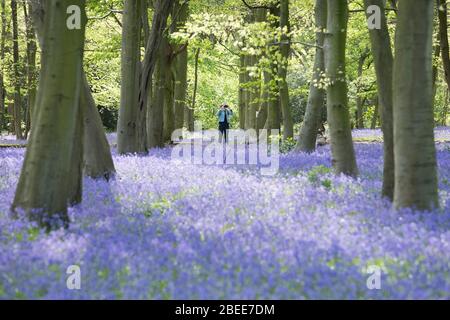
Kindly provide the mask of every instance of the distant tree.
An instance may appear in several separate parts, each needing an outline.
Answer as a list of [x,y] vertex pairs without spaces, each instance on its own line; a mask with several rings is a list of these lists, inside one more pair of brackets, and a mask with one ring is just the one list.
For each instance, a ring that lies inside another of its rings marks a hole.
[[124,5],[122,35],[121,88],[121,98],[118,123],[118,142],[117,146],[119,154],[136,153],[146,153],[146,144],[139,140],[139,115],[142,116],[139,111],[139,100],[140,78],[141,67],[140,62],[141,53],[140,49],[141,37],[141,8],[142,10],[141,0],[125,0]]
[[313,77],[310,85],[309,94],[304,120],[300,132],[299,139],[297,145],[297,150],[305,152],[313,152],[316,147],[316,140],[325,100],[325,90],[322,82],[325,71],[324,50],[323,50],[326,26],[327,22],[327,0],[316,0],[315,5],[315,17],[316,39],[316,49],[313,74]]
[[1,21],[0,52],[0,133],[4,129],[5,123],[6,113],[7,113],[5,101],[6,99],[6,91],[4,79],[5,61],[5,51],[6,29],[6,7],[5,0],[0,0],[1,17]]
[[289,61],[290,43],[290,39],[287,33],[290,29],[289,18],[290,18],[289,11],[289,0],[280,0],[280,26],[283,31],[281,38],[281,43],[280,48],[282,60],[279,70],[278,75],[280,79],[280,100],[281,108],[283,119],[283,135],[284,139],[293,138],[293,124],[292,113],[289,106],[289,91],[287,81],[287,74]]
[[[175,70],[174,74],[175,78],[174,99],[175,125],[176,130],[184,126],[184,116],[188,108],[187,97],[188,78],[187,74],[188,70],[188,44],[187,42],[181,43],[176,46]],[[189,14],[189,1],[182,2],[178,1],[175,7],[175,14],[179,16],[175,25],[174,31],[178,31],[184,27],[187,21]]]
[[22,125],[21,108],[22,108],[21,85],[20,61],[19,48],[19,38],[18,19],[17,4],[17,0],[11,0],[11,8],[13,40],[13,59],[14,81],[14,107],[13,111],[14,119],[14,131],[17,139],[23,139]]
[[36,60],[37,48],[35,32],[32,22],[32,20],[28,13],[31,5],[23,2],[23,8],[24,16],[25,20],[27,49],[26,48],[27,65],[26,63],[27,85],[27,104],[25,112],[25,122],[26,126],[25,133],[25,138],[27,138],[29,132],[31,127],[31,117],[33,110],[33,106],[35,102],[36,92]]
[[[384,141],[384,159],[383,180],[382,195],[392,200],[394,196],[395,179],[394,168],[394,150],[393,127],[393,86],[392,82],[393,72],[393,57],[391,45],[391,40],[388,28],[387,21],[385,14],[384,0],[365,0],[364,3],[366,11],[372,6],[376,6],[381,9],[380,22],[380,29],[370,28],[371,49],[374,59],[378,88],[378,102],[381,107],[381,123]],[[376,122],[378,112],[375,112],[374,118]]]

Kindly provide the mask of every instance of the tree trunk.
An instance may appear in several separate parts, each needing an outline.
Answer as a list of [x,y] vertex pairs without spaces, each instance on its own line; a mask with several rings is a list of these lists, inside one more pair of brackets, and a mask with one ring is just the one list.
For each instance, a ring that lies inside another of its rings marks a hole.
[[239,104],[239,125],[240,129],[245,129],[245,116],[247,108],[246,93],[246,89],[245,85],[247,81],[247,68],[245,55],[241,54],[240,59],[239,85],[238,106]]
[[[374,102],[375,106],[374,112],[372,116],[370,128],[373,130],[376,129],[378,123],[379,117],[379,99],[380,98],[376,97]],[[383,176],[384,182],[387,178],[387,176],[385,176],[385,172],[384,172]],[[394,173],[393,162],[391,163],[392,167],[392,174]],[[383,195],[387,196],[389,195],[384,194],[384,190],[383,192]],[[393,186],[394,181],[392,181],[392,186]],[[386,166],[386,161],[384,165]],[[385,146],[386,148],[386,144],[384,144]],[[393,192],[393,188],[392,188],[392,192]],[[390,198],[391,200],[393,199],[391,198]],[[386,158],[386,153],[385,156]]]
[[200,48],[197,48],[196,51],[194,61],[195,59],[194,66],[194,84],[192,100],[191,105],[190,107],[186,109],[185,118],[185,120],[186,124],[185,124],[189,131],[194,131],[194,114],[195,110],[197,93],[198,88],[198,84],[199,74],[198,76],[199,66]]
[[[149,144],[144,148],[158,146],[162,143],[163,115],[162,105],[155,106],[153,102],[147,100],[152,98],[151,88],[154,69],[158,59],[161,41],[164,37],[164,31],[166,28],[168,18],[175,0],[156,0],[154,3],[154,12],[152,22],[152,26],[148,41],[146,45],[145,54],[140,75],[140,81],[138,99],[138,113],[142,125],[138,132],[139,139],[142,144]],[[151,119],[145,120],[146,116],[154,117],[155,115],[158,119]],[[158,113],[161,106],[161,115]],[[149,127],[145,128],[145,122]],[[160,124],[155,122],[160,120]],[[151,110],[146,109],[150,106]]]
[[[149,148],[162,147],[164,146],[163,139],[163,120],[164,116],[165,84],[165,79],[166,73],[164,69],[165,65],[162,53],[157,62],[155,73],[155,82],[153,95],[153,99],[151,105],[151,109],[148,113],[151,119],[149,122],[150,126],[148,129],[149,136],[148,137],[148,144]],[[165,46],[164,39],[160,47],[160,51],[163,52]]]
[[[290,37],[283,32],[281,39],[280,51],[281,53],[282,61],[281,65],[279,69],[280,87],[280,101],[283,120],[283,139],[293,138],[293,122],[292,115],[289,104],[289,93],[287,81],[287,74],[289,61],[290,47]],[[289,0],[280,0],[280,26],[282,30],[287,29],[284,31],[290,31],[289,18]]]
[[[83,130],[83,153],[84,173],[88,176],[95,179],[100,178],[104,178],[108,180],[115,175],[115,169],[109,144],[107,140],[102,121],[90,89],[84,70],[82,70],[81,82],[81,94],[80,101],[82,113],[82,117],[84,123]],[[41,1],[32,1],[30,4],[30,14],[39,44],[43,49],[44,33],[44,24],[45,12]]]
[[445,79],[448,88],[450,89],[450,53],[448,35],[448,28],[447,15],[448,13],[446,0],[437,0],[438,7],[439,29],[439,34],[441,54],[444,71]]
[[395,45],[396,51],[394,65],[393,89],[394,113],[394,128],[395,180],[394,203],[396,208],[408,207],[426,210],[438,207],[438,192],[437,183],[436,152],[434,138],[434,122],[432,100],[432,49],[433,27],[433,0],[425,0],[421,1],[400,1],[396,41]]
[[[178,46],[178,53],[175,59],[175,85],[174,98],[175,128],[178,129],[182,128],[184,125],[184,116],[185,112],[188,107],[187,100],[187,89],[188,53],[187,43]],[[181,29],[185,25],[189,15],[189,11],[188,2],[184,2],[179,8],[177,30]]]
[[163,69],[165,73],[164,80],[164,91],[165,99],[164,97],[163,122],[163,142],[165,143],[170,142],[172,134],[175,128],[174,100],[174,88],[175,82],[173,70],[173,64],[174,60],[172,48],[169,44],[168,40],[164,40],[164,50],[162,54],[161,58],[164,62],[164,67]]
[[[392,81],[393,63],[393,56],[391,46],[391,41],[384,9],[384,0],[365,0],[365,7],[367,8],[371,5],[377,5],[381,10],[381,29],[369,30],[370,35],[372,52],[374,59],[378,88],[378,103],[381,107],[381,123],[384,141],[384,159],[383,180],[382,195],[392,200],[394,195],[395,178],[394,169],[394,149],[393,126],[393,85]],[[378,112],[376,112],[376,120],[378,117]]]
[[82,72],[81,100],[80,100],[84,126],[83,136],[84,158],[84,173],[88,176],[94,179],[98,179],[102,178],[108,181],[111,178],[115,175],[115,169],[108,141],[104,129],[101,118],[90,89],[85,73]]
[[6,7],[5,0],[1,0],[0,4],[1,12],[1,24],[0,47],[0,135],[5,125],[6,114],[7,112],[5,101],[6,101],[6,89],[4,83],[4,77],[5,55],[5,50],[6,28]]
[[442,110],[440,122],[441,126],[446,126],[447,124],[448,107],[449,101],[449,90],[448,88],[445,92],[444,105]]
[[276,87],[276,80],[272,74],[269,71],[266,75],[265,82],[269,84],[268,100],[267,113],[267,121],[265,126],[267,130],[280,130],[280,121],[279,112],[280,106],[279,101],[278,90],[274,91],[274,87]]
[[35,38],[35,33],[32,22],[31,17],[29,16],[26,3],[24,1],[23,5],[23,9],[25,18],[26,29],[27,49],[27,89],[28,93],[27,106],[25,114],[25,122],[26,126],[25,135],[26,139],[31,128],[33,108],[35,102],[36,92],[36,58],[37,46]]
[[257,133],[260,130],[265,128],[265,125],[267,121],[268,110],[268,106],[269,92],[270,89],[266,82],[268,76],[266,71],[263,72],[264,81],[262,84],[261,94],[260,101],[259,105],[260,105],[258,112],[257,111],[256,127]]
[[311,153],[311,152],[315,151],[319,124],[321,118],[325,100],[325,90],[322,86],[321,81],[323,75],[325,71],[324,60],[324,53],[323,49],[324,41],[324,32],[326,28],[327,18],[327,0],[316,0],[315,9],[316,39],[316,50],[313,74],[313,77],[310,85],[309,94],[305,116],[300,132],[299,138],[296,149],[299,151]]
[[17,0],[11,0],[11,11],[13,31],[13,62],[14,84],[14,132],[18,140],[23,138],[21,124],[22,126],[21,115],[21,109],[22,105],[20,89],[21,89],[21,76],[19,66],[20,62],[19,51],[19,42],[17,12]]
[[356,177],[358,173],[351,131],[348,106],[348,92],[345,68],[345,58],[348,15],[348,7],[347,0],[328,0],[328,10],[327,27],[328,33],[325,38],[325,67],[330,84],[327,89],[327,105],[328,121],[331,141],[332,161],[334,167],[337,174],[343,174]]
[[364,101],[365,99],[361,97],[361,83],[360,83],[363,75],[364,67],[365,62],[369,55],[370,51],[367,47],[362,53],[359,59],[357,73],[358,71],[358,79],[356,105],[356,117],[355,122],[357,130],[358,129],[363,129],[364,127]]
[[121,90],[121,99],[118,124],[118,150],[119,154],[137,153],[146,153],[145,143],[142,149],[139,139],[139,114],[139,95],[140,63],[141,7],[140,0],[125,0],[124,5],[122,40],[122,49],[121,72],[122,77]]
[[[246,114],[246,129],[256,129],[257,125],[256,120],[256,113],[258,108],[260,91],[259,90],[259,75],[249,76],[249,80],[252,84],[247,92],[248,96],[248,106]],[[259,57],[255,56],[248,57],[250,66],[255,66]]]
[[[20,210],[25,211],[30,219],[49,229],[56,227],[53,223],[59,222],[68,223],[67,208],[68,203],[73,200],[74,190],[73,180],[80,177],[74,177],[75,159],[79,159],[79,155],[74,153],[74,142],[77,125],[80,119],[80,90],[86,18],[84,8],[85,2],[81,0],[59,0],[58,5],[52,1],[45,1],[45,11],[48,17],[44,20],[46,32],[43,36],[42,64],[33,129],[31,135],[12,208],[16,213]],[[82,10],[82,29],[69,30],[66,25],[67,14],[65,9],[74,4],[79,6]]]

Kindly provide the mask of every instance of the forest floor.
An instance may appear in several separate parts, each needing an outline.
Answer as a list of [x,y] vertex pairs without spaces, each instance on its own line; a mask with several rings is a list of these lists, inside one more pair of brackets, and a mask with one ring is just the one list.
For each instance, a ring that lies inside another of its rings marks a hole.
[[[84,179],[83,204],[70,210],[71,224],[69,229],[46,234],[26,221],[9,219],[8,213],[25,152],[23,148],[0,148],[0,298],[112,299],[117,298],[152,299],[277,299],[450,298],[450,143],[450,128],[438,128],[436,132],[441,209],[431,213],[420,213],[407,210],[395,213],[389,202],[380,197],[383,164],[381,134],[378,130],[354,131],[355,145],[361,176],[356,181],[343,176],[335,177],[331,171],[329,146],[322,147],[310,155],[292,152],[281,156],[279,173],[274,176],[262,176],[259,170],[220,166],[197,165],[171,160],[171,148],[154,150],[146,157],[114,155],[118,177],[109,183]],[[81,269],[81,290],[68,290],[66,268],[77,264]],[[375,265],[381,269],[380,290],[370,290],[366,283],[372,274],[366,271]],[[115,135],[109,135],[110,142],[114,145]]]

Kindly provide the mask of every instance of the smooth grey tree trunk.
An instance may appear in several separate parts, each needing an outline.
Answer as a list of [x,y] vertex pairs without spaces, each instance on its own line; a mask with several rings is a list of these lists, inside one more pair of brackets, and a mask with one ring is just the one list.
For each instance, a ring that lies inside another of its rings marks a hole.
[[[42,66],[34,120],[35,124],[32,131],[12,208],[13,212],[25,211],[29,218],[50,229],[55,226],[52,220],[56,218],[68,225],[67,206],[72,201],[74,193],[74,179],[79,178],[74,176],[75,159],[79,159],[79,155],[74,153],[74,139],[80,119],[80,91],[86,18],[84,8],[85,4],[84,0],[59,0],[58,5],[53,1],[45,1],[44,6],[47,16],[44,22],[45,26],[43,35]],[[69,30],[66,26],[66,11],[69,6],[76,4],[82,9],[82,29]]]
[[358,171],[352,137],[348,104],[348,92],[346,76],[345,58],[348,16],[348,5],[347,0],[328,0],[327,34],[326,34],[324,47],[325,53],[325,63],[326,75],[330,82],[327,88],[327,107],[328,121],[331,143],[332,161],[336,174],[343,174],[354,177],[358,176]]
[[245,116],[247,107],[246,94],[246,90],[245,86],[247,79],[247,68],[245,55],[241,54],[240,59],[239,85],[238,101],[239,115],[239,125],[240,129],[245,129]]
[[439,27],[439,37],[441,54],[444,71],[445,81],[449,90],[450,90],[450,50],[448,36],[448,22],[447,17],[448,13],[447,4],[445,0],[437,0],[438,9]]
[[12,32],[13,30],[13,62],[14,84],[14,107],[13,111],[14,119],[14,132],[17,139],[23,139],[22,127],[21,129],[22,123],[21,108],[22,108],[21,85],[21,77],[19,67],[20,60],[19,51],[19,32],[18,28],[17,5],[17,0],[11,0]]
[[[150,126],[148,129],[148,144],[149,148],[162,147],[164,146],[163,137],[163,121],[164,115],[165,85],[165,76],[166,74],[164,68],[165,64],[161,56],[157,61],[157,63],[155,71],[153,95],[152,99],[151,108],[148,113],[151,119],[148,123]],[[164,39],[160,47],[160,51],[163,51],[164,43]]]
[[327,0],[316,0],[315,5],[315,16],[316,38],[316,49],[313,76],[310,86],[308,100],[304,120],[301,128],[298,142],[296,148],[299,151],[310,153],[315,151],[319,124],[321,118],[325,100],[325,88],[321,86],[321,79],[324,75],[325,69],[324,52],[323,48],[325,35],[324,34],[327,23]]
[[[83,112],[82,118],[84,123],[83,130],[83,153],[84,173],[88,176],[95,179],[104,178],[108,180],[114,176],[116,171],[114,165],[109,144],[105,132],[102,121],[90,89],[85,73],[83,68],[81,79],[82,81],[80,103],[82,104],[81,108]],[[40,47],[43,48],[44,34],[44,29],[45,9],[41,0],[34,0],[29,2],[30,8],[30,14]],[[35,117],[32,109],[31,118]]]
[[[357,86],[356,99],[356,115],[355,124],[357,129],[363,129],[365,125],[364,124],[364,104],[365,100],[361,95],[361,91],[362,87],[360,83],[359,82]],[[358,81],[361,81],[362,75],[363,77],[364,67],[365,63],[370,53],[370,49],[366,48],[362,53],[358,61],[358,66],[357,71]]]
[[378,87],[378,103],[374,118],[376,120],[378,117],[378,108],[380,108],[381,120],[381,124],[383,133],[384,147],[384,157],[383,178],[382,195],[392,200],[394,196],[395,181],[394,156],[393,121],[393,57],[391,45],[391,40],[386,19],[384,5],[384,0],[364,0],[366,10],[371,5],[377,5],[381,10],[381,29],[369,30],[371,42],[371,49],[374,60]]
[[4,83],[4,77],[5,55],[5,51],[6,29],[6,7],[5,0],[0,0],[1,18],[1,25],[0,48],[0,133],[3,129],[5,124],[6,115],[7,111],[5,102],[6,100],[6,89]]
[[81,98],[80,100],[84,127],[83,128],[83,145],[84,151],[83,153],[84,173],[88,176],[94,179],[98,179],[102,178],[108,181],[110,179],[114,177],[116,172],[109,144],[104,129],[101,118],[90,89],[84,70],[82,73],[82,79]]
[[[175,80],[174,99],[175,127],[177,129],[183,128],[184,124],[184,117],[185,111],[188,106],[187,101],[188,75],[187,77],[188,67],[188,49],[187,44],[182,44],[177,47],[178,52],[175,58]],[[177,6],[178,10],[176,13],[178,16],[178,21],[176,30],[179,30],[184,27],[189,15],[189,6],[187,1]]]
[[[37,48],[35,32],[33,26],[32,20],[27,11],[32,11],[27,9],[27,3],[23,2],[23,9],[25,20],[26,29],[27,51],[27,95],[28,93],[27,102],[27,107],[25,113],[25,122],[26,126],[24,139],[26,139],[31,128],[31,124],[32,120],[31,117],[33,110],[33,106],[35,102],[36,92],[36,58]],[[28,7],[30,8],[30,4]]]
[[164,100],[163,125],[163,142],[166,143],[170,142],[172,133],[175,129],[174,98],[174,93],[175,81],[173,69],[174,67],[174,58],[171,46],[169,45],[168,41],[165,41],[165,49],[162,58],[164,62],[164,69],[163,69],[166,74],[164,77],[164,86],[163,88],[165,97]]
[[433,0],[423,0],[421,1],[400,1],[395,49],[393,97],[394,105],[394,129],[395,179],[394,204],[396,208],[408,207],[423,210],[432,209],[438,207],[438,195],[436,153],[434,138],[433,98],[432,77]]
[[[280,50],[282,59],[283,59],[278,73],[280,80],[279,86],[280,90],[280,102],[282,114],[283,122],[283,139],[293,138],[293,122],[292,113],[289,104],[289,91],[287,81],[287,75],[289,62],[290,46],[290,38],[284,32],[281,38]],[[285,28],[290,32],[289,15],[289,0],[280,0],[280,26],[282,29]]]
[[121,99],[119,113],[117,140],[118,144],[117,146],[119,154],[139,153],[145,153],[147,148],[140,148],[141,144],[139,140],[139,96],[140,62],[141,12],[141,0],[125,0],[124,5],[123,19],[122,38],[121,83]]
[[[140,73],[140,81],[138,99],[138,112],[142,125],[139,129],[138,134],[141,145],[146,144],[145,149],[154,147],[160,144],[159,140],[162,140],[163,117],[162,113],[164,109],[161,109],[161,118],[159,118],[159,106],[155,106],[153,102],[151,89],[154,70],[158,59],[161,41],[164,37],[164,32],[166,28],[168,16],[170,15],[172,8],[174,4],[174,0],[155,0],[153,3],[154,11],[151,30],[146,46],[144,58],[142,64],[142,69]],[[145,119],[146,116],[153,117],[154,114],[158,119]],[[148,106],[152,110],[147,110]],[[156,124],[156,120],[161,122]],[[145,122],[147,127],[144,126]],[[159,131],[160,126],[161,130]]]

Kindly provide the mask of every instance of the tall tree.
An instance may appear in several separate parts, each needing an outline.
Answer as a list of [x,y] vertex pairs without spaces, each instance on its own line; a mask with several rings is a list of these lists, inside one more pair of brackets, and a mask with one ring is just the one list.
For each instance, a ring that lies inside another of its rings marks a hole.
[[[30,219],[38,222],[41,226],[52,227],[56,219],[68,224],[67,205],[73,200],[74,189],[79,187],[73,185],[73,180],[79,180],[74,171],[75,161],[80,158],[74,151],[74,140],[78,138],[75,134],[81,121],[80,104],[80,95],[86,18],[85,13],[85,0],[61,0],[57,1],[46,0],[44,4],[45,12],[42,55],[42,67],[39,84],[33,128],[12,207],[14,212],[21,210],[25,211]],[[81,10],[81,27],[71,30],[67,26],[67,7],[77,5]]]
[[304,120],[300,132],[299,138],[296,149],[303,152],[312,152],[315,150],[319,124],[325,100],[325,90],[321,82],[325,71],[324,50],[323,51],[324,40],[327,21],[327,0],[316,0],[315,5],[315,17],[316,39],[316,49],[313,76],[310,86],[308,100]]
[[[101,118],[96,105],[86,77],[83,68],[81,80],[81,97],[80,102],[83,113],[82,116],[84,120],[83,127],[83,146],[84,150],[83,155],[84,173],[88,176],[95,179],[100,178],[104,178],[107,180],[115,175],[115,169],[109,144],[106,137]],[[30,1],[30,14],[40,47],[43,48],[44,44],[44,24],[46,12],[42,1]]]
[[365,98],[361,97],[363,86],[361,82],[364,70],[364,66],[367,60],[370,55],[370,48],[365,48],[362,52],[358,60],[357,74],[358,78],[357,80],[358,82],[356,88],[356,114],[355,125],[357,129],[364,129],[364,106]]
[[141,52],[140,53],[141,29],[141,0],[125,0],[124,5],[122,35],[121,86],[121,99],[119,112],[118,129],[118,142],[117,146],[119,154],[136,153],[146,153],[146,144],[142,144],[139,140],[139,101],[140,62]]
[[348,90],[346,76],[345,58],[348,16],[348,5],[347,0],[328,0],[327,34],[324,42],[326,76],[330,83],[327,88],[327,112],[331,143],[332,159],[333,165],[337,174],[343,174],[355,177],[358,175],[358,171],[352,137],[349,114],[348,103]]
[[401,0],[398,4],[399,13],[395,46],[394,75],[393,79],[394,125],[395,182],[394,201],[395,208],[411,207],[423,210],[431,209],[438,206],[438,198],[436,158],[434,135],[432,68],[433,8],[433,0],[409,1]]
[[246,91],[246,87],[245,87],[247,80],[247,61],[245,55],[242,53],[240,56],[240,60],[239,83],[238,103],[239,115],[239,125],[240,129],[245,129],[245,117],[247,108]]
[[163,123],[164,119],[164,108],[166,96],[165,91],[166,80],[165,78],[167,74],[165,70],[166,63],[165,54],[167,50],[167,39],[164,37],[161,42],[159,50],[160,52],[155,71],[154,82],[153,97],[148,114],[150,118],[148,122],[148,126],[147,130],[148,134],[148,144],[149,148],[162,147],[164,146],[164,127]]
[[443,66],[444,70],[445,81],[449,90],[450,90],[450,52],[448,36],[448,20],[447,15],[448,17],[447,1],[443,0],[437,0],[438,11],[439,25],[439,34],[440,46],[442,61]]
[[[247,129],[257,129],[257,113],[259,104],[260,94],[260,74],[257,72],[251,72],[246,75],[247,87],[245,91],[246,97],[245,127]],[[263,8],[257,8],[251,9],[251,13],[249,16],[250,21],[253,23],[260,23],[266,20],[266,10]],[[260,56],[254,54],[245,56],[247,68],[255,67],[260,59]]]
[[5,124],[4,125],[5,116],[7,111],[5,102],[6,98],[6,90],[4,82],[4,77],[5,55],[5,43],[7,33],[6,30],[6,5],[5,0],[1,0],[0,3],[1,15],[1,19],[0,52],[0,108],[0,133],[3,129]]
[[[140,114],[140,121],[147,123],[147,128],[142,124],[139,129],[138,135],[141,142],[144,140],[148,145],[146,147],[154,147],[159,145],[159,132],[153,131],[159,129],[159,127],[163,125],[162,120],[152,119],[145,120],[145,115],[151,116],[155,105],[150,101],[152,100],[151,89],[153,73],[160,53],[161,42],[164,37],[164,33],[166,28],[168,18],[174,4],[174,0],[156,0],[154,3],[154,11],[151,30],[146,46],[144,58],[142,65],[142,69],[139,90],[139,95],[138,114]],[[152,110],[147,110],[148,104],[151,106]]]
[[[267,120],[265,126],[267,130],[281,130],[281,120],[280,99],[279,88],[277,80],[278,73],[276,61],[271,61],[270,71],[264,73],[264,79],[265,85],[268,89],[267,104]],[[280,8],[276,6],[272,6],[269,10],[271,23],[272,28],[277,29],[280,25]],[[276,57],[280,54],[280,50],[279,46],[269,46],[269,55]],[[272,71],[275,70],[275,73]]]
[[17,139],[23,139],[22,127],[21,114],[22,103],[21,94],[21,75],[20,71],[19,40],[18,19],[17,4],[17,0],[11,0],[12,32],[13,30],[13,61],[14,83],[14,131]]
[[[188,106],[187,101],[187,91],[188,79],[187,75],[188,67],[188,50],[187,43],[176,45],[175,70],[174,108],[175,118],[175,128],[178,129],[184,127],[184,117],[185,111]],[[186,24],[189,14],[189,2],[186,1],[180,4],[179,1],[176,7],[178,17],[175,31],[182,29]]]
[[279,68],[280,88],[280,101],[283,120],[283,139],[293,138],[293,122],[292,113],[289,104],[289,91],[287,81],[287,74],[289,61],[290,47],[290,38],[287,33],[290,31],[289,16],[289,0],[280,0],[280,26],[283,31],[281,38],[280,50],[282,59],[281,64]]
[[26,65],[27,73],[27,105],[25,113],[25,122],[26,126],[25,135],[25,139],[28,135],[29,131],[31,127],[31,117],[33,110],[33,106],[35,102],[36,92],[36,60],[37,46],[35,38],[35,33],[31,17],[28,13],[29,12],[26,1],[23,4],[23,9],[25,20],[26,29],[27,51],[27,67]]
[[381,9],[380,22],[380,28],[370,28],[371,51],[374,59],[378,88],[378,99],[377,108],[380,104],[381,121],[384,143],[384,159],[383,178],[382,195],[392,200],[394,196],[395,181],[394,166],[394,149],[393,126],[393,62],[393,57],[391,45],[391,40],[385,13],[384,0],[364,0],[366,13],[370,6],[374,5]]

